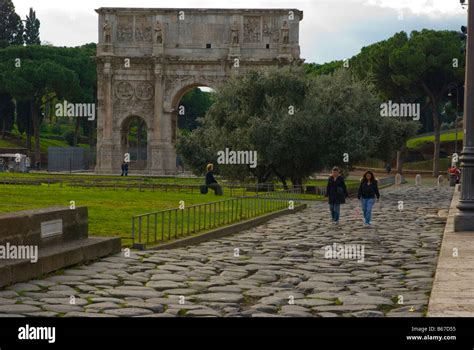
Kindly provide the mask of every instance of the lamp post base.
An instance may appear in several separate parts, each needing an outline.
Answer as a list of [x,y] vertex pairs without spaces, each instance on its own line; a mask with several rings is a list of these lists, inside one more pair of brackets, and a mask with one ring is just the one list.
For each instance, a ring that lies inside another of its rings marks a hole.
[[457,232],[464,232],[469,231],[473,232],[474,230],[474,211],[460,211],[459,209],[454,218],[454,231]]
[[[456,206],[458,210],[454,218],[455,227],[455,231],[474,231],[474,147],[470,146],[465,146],[461,153],[461,166],[462,170],[461,177],[461,194],[459,202]],[[465,139],[467,137],[465,133]]]

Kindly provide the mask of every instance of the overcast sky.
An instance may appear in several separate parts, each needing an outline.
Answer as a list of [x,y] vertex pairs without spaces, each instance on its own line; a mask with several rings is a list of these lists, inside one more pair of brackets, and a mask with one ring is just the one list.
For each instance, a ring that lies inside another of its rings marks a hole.
[[[359,52],[362,47],[387,38],[402,30],[408,32],[424,28],[457,30],[467,22],[467,11],[462,9],[458,0],[294,0],[290,1],[276,0],[174,0],[172,8],[200,7],[231,8],[297,8],[304,11],[304,18],[300,26],[300,36],[301,56],[308,62],[322,63],[338,59],[348,58]],[[24,19],[30,7],[34,8],[41,23],[41,39],[58,46],[75,46],[91,42],[97,42],[97,15],[93,9],[101,7],[170,7],[168,1],[148,0],[13,0],[18,14]]]

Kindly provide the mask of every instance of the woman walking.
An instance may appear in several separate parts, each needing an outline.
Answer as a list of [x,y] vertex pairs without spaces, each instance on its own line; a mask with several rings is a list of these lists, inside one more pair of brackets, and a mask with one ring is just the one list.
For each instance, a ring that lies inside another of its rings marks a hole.
[[339,223],[340,213],[340,204],[345,204],[345,199],[349,197],[344,179],[339,168],[335,167],[331,170],[331,175],[328,179],[326,194],[329,203],[332,220],[333,223],[337,225]]
[[377,181],[371,171],[366,171],[362,178],[358,193],[358,198],[361,202],[364,218],[364,225],[369,228],[371,225],[372,208],[373,208],[376,199],[379,200],[380,196]]

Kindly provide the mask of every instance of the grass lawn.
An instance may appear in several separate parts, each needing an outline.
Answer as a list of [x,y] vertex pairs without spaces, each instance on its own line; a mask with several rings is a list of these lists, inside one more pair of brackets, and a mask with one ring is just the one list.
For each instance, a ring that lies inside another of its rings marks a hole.
[[[70,186],[66,183],[43,183],[39,185],[0,185],[0,213],[26,210],[56,206],[69,207],[71,201],[75,202],[76,207],[84,206],[88,207],[89,217],[89,235],[94,236],[106,236],[121,237],[123,246],[131,246],[132,216],[154,212],[167,209],[175,209],[179,207],[180,201],[184,201],[186,208],[192,205],[219,201],[231,198],[229,190],[224,191],[224,196],[216,197],[211,190],[207,195],[203,195],[194,190],[193,194],[188,191],[177,192],[176,190],[166,192],[148,189],[141,191],[136,187],[129,190],[122,188],[94,188]],[[230,212],[237,214],[236,205],[225,207],[217,207],[217,226],[223,226],[224,221],[229,221]],[[256,201],[248,201],[243,206],[242,215],[243,219],[256,216],[255,209],[262,209],[261,200],[257,206]],[[181,227],[186,233],[188,216],[182,219],[180,210],[177,225],[172,221],[171,239],[175,238],[175,232],[181,233]],[[207,225],[205,229],[209,230],[209,223],[215,218],[210,214],[211,208],[207,207]],[[324,199],[320,196],[303,195],[298,199]],[[163,220],[159,216],[158,221],[159,230],[162,226],[161,219],[168,228],[168,216]],[[243,195],[243,189],[233,191],[233,197]],[[189,214],[186,209],[185,213],[190,216],[191,223],[194,215],[192,210]],[[146,232],[146,217],[143,221],[143,232]],[[278,203],[283,206],[287,206],[287,201],[283,200]],[[37,177],[26,174],[20,174],[24,177]],[[253,192],[246,192],[247,196],[255,195]],[[200,228],[204,228],[203,221]],[[168,239],[168,232],[164,238]],[[175,178],[170,180],[177,182]]]
[[[66,141],[50,139],[44,137],[40,139],[40,147],[41,153],[48,153],[48,147],[71,147]],[[26,148],[26,136],[24,135],[20,137],[22,138],[18,138],[6,140],[0,140],[0,147],[9,148]],[[88,149],[90,145],[84,144],[80,144],[77,146]],[[34,146],[34,137],[32,137],[31,141]]]
[[[327,184],[327,180],[309,180],[311,181],[307,181],[304,185],[306,186],[310,186],[323,187],[325,188]],[[350,180],[346,179],[345,182],[348,189],[358,188],[360,181],[358,180]]]
[[57,184],[47,185],[43,184],[38,186],[32,185],[0,185],[0,212],[9,212],[56,206],[62,206],[69,207],[71,201],[75,201],[76,206],[87,206],[89,211],[89,234],[96,236],[113,236],[122,237],[124,246],[130,244],[131,230],[131,220],[132,216],[166,209],[177,208],[181,200],[185,202],[185,206],[230,198],[225,196],[217,197],[212,194],[203,195],[199,194],[172,193],[131,190],[87,189],[89,188],[61,186]]
[[[172,177],[151,177],[135,176],[131,175],[127,177],[123,177],[116,175],[100,175],[78,174],[71,174],[65,173],[63,174],[33,173],[26,174],[22,173],[4,173],[0,172],[0,181],[3,179],[34,180],[43,181],[47,184],[47,180],[59,180],[65,182],[71,182],[80,181],[86,183],[95,183],[120,184],[125,182],[131,185],[144,184],[166,184],[189,185],[200,185],[204,183],[204,177],[192,177],[188,178]],[[309,180],[303,185],[308,186],[326,187],[327,181],[325,180]],[[347,187],[351,189],[359,187],[359,180],[346,180]],[[228,186],[233,183],[230,181],[224,181],[218,178],[216,179],[224,186]],[[281,187],[281,183],[275,183],[279,190]],[[249,183],[249,186],[253,185],[255,183]]]
[[135,176],[131,175],[127,177],[122,177],[118,175],[101,175],[69,173],[58,174],[40,173],[33,172],[31,173],[4,173],[0,173],[0,179],[16,179],[21,180],[25,179],[43,181],[47,181],[48,179],[64,181],[64,182],[75,181],[81,181],[89,183],[98,182],[102,182],[113,183],[117,182],[142,183],[162,183],[173,184],[171,183],[180,184],[201,184],[204,182],[203,178],[190,178],[168,177],[153,177]]
[[[431,171],[433,168],[433,161],[431,160],[427,160],[423,161],[409,163],[405,163],[403,164],[403,168],[409,170],[424,170]],[[446,158],[441,158],[439,161],[439,167],[441,174],[445,174],[450,165],[450,160]]]
[[[67,142],[59,140],[57,140],[42,138],[40,141],[40,148],[42,153],[48,153],[48,148],[51,147],[71,147]],[[87,149],[89,148],[89,145],[82,144],[78,144],[78,148],[79,147]],[[32,143],[34,144],[34,139],[32,139]]]
[[[425,143],[429,142],[433,143],[434,141],[434,136],[432,135],[430,136],[426,136],[417,138],[413,138],[407,141],[407,147],[410,149],[415,149],[420,147]],[[450,133],[441,134],[440,137],[441,142],[452,142],[456,140],[456,133],[452,132]],[[458,141],[462,141],[463,139],[463,131],[461,130],[462,131],[458,131]]]
[[[75,206],[88,206],[89,214],[89,232],[91,236],[108,236],[121,237],[124,246],[131,246],[132,216],[154,212],[167,209],[177,209],[180,201],[184,201],[186,208],[192,205],[219,201],[244,195],[244,188],[234,189],[231,196],[230,190],[224,186],[224,196],[216,197],[211,190],[207,195],[201,195],[196,188],[192,193],[188,190],[167,189],[167,191],[148,188],[144,188],[141,192],[136,184],[203,184],[203,178],[155,178],[108,176],[68,174],[60,175],[42,174],[0,173],[0,213],[26,210],[56,206],[69,207],[71,201],[75,201]],[[72,186],[71,181],[78,180],[101,183],[118,184],[128,183],[132,187],[128,190],[124,188],[108,188]],[[2,179],[35,180],[41,180],[42,185],[15,185],[1,184]],[[181,232],[181,227],[186,233],[187,227],[187,210],[183,220],[178,215],[178,224],[174,226],[176,220],[172,221],[171,239],[175,237],[175,232]],[[249,201],[243,206],[242,219],[255,216],[256,202]],[[223,207],[218,209],[217,222],[228,221],[230,212],[234,213],[236,208]],[[325,200],[323,196],[307,195],[298,195],[298,200]],[[314,180],[305,184],[321,187],[325,187],[327,180]],[[164,226],[167,228],[169,219],[159,217],[158,231]],[[356,188],[360,182],[356,180],[347,180],[348,189]],[[205,231],[209,229],[209,222],[214,219],[208,207]],[[48,184],[47,179],[58,180],[63,180],[63,183],[54,183]],[[246,196],[253,196],[255,192],[245,191]],[[146,217],[143,222],[143,232],[146,232]],[[288,204],[283,200],[279,203],[284,207]],[[195,212],[190,211],[191,223]],[[261,210],[261,200],[257,206]],[[167,241],[168,231],[164,237]],[[200,228],[204,229],[202,221]]]
[[0,148],[18,148],[18,145],[14,144],[7,140],[0,139]]

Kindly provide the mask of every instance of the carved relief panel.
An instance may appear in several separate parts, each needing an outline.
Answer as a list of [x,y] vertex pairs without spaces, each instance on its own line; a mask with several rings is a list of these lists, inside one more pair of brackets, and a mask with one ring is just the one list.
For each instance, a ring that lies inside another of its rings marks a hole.
[[246,43],[260,43],[262,34],[261,31],[261,17],[259,16],[244,16],[244,35],[243,35],[245,44]]
[[133,16],[117,16],[117,27],[116,38],[117,42],[129,42],[133,41]]
[[153,85],[147,82],[141,82],[136,85],[135,90],[135,95],[138,99],[143,101],[147,101],[152,99],[154,94],[154,89]]
[[115,81],[114,86],[114,109],[124,109],[128,110],[137,108],[143,110],[153,110],[154,106],[153,96],[154,98],[154,87],[151,82],[143,81]]
[[151,20],[149,17],[141,16],[136,16],[135,21],[135,41],[140,42],[144,42],[148,43],[152,42],[152,27]]
[[119,81],[121,82],[116,82],[115,87],[115,95],[117,99],[122,100],[129,100],[133,97],[134,93],[133,85],[126,81]]
[[263,17],[263,32],[262,34],[264,43],[279,43],[279,36],[280,32],[279,19],[278,17]]

